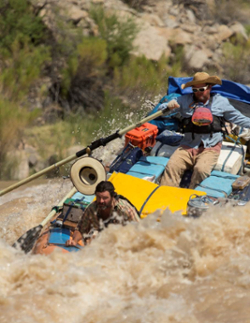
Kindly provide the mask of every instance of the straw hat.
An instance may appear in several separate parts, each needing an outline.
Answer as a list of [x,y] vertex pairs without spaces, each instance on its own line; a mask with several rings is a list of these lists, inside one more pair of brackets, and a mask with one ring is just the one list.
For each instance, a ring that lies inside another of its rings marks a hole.
[[192,81],[185,83],[187,84],[182,84],[182,89],[193,86],[198,84],[207,83],[215,85],[216,84],[222,84],[222,82],[220,78],[216,76],[210,76],[208,73],[204,72],[197,72],[194,76]]

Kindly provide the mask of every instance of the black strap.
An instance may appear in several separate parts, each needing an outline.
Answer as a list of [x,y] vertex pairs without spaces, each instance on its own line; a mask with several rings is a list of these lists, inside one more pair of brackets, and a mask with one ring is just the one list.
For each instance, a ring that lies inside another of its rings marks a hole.
[[[71,210],[76,204],[78,202],[82,202],[83,201],[85,197],[84,196],[80,199],[77,199],[71,202],[71,204],[70,204],[68,209],[62,221],[64,223],[66,220]],[[85,209],[85,207],[80,203],[80,208],[83,212]]]
[[72,202],[69,206],[69,207],[62,221],[64,223],[66,220],[71,210],[74,205],[74,202]]
[[163,147],[164,143],[161,143],[157,149],[155,153],[155,156],[158,156],[158,154],[161,148]]

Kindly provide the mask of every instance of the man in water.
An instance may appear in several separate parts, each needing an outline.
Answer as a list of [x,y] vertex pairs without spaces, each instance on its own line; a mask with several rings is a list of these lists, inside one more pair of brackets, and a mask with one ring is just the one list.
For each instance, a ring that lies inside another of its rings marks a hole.
[[130,202],[124,198],[116,194],[115,189],[112,183],[108,181],[102,181],[97,185],[95,190],[96,200],[89,205],[85,210],[77,226],[72,238],[66,242],[66,246],[75,246],[82,238],[85,243],[89,243],[97,234],[110,224],[119,224],[126,225],[128,221],[139,221],[138,213],[134,206]]
[[[212,170],[216,164],[221,150],[223,137],[222,128],[224,119],[229,122],[236,124],[241,127],[250,128],[250,118],[243,115],[231,105],[228,99],[218,94],[211,94],[212,87],[217,84],[222,84],[221,78],[215,76],[211,76],[204,72],[197,72],[194,76],[192,81],[188,82],[181,87],[183,88],[192,87],[192,93],[180,96],[176,100],[172,100],[167,103],[163,103],[159,108],[160,109],[167,107],[171,110],[179,107],[182,118],[182,122],[181,127],[184,133],[184,137],[181,142],[181,146],[174,152],[169,161],[160,182],[161,185],[174,186],[178,187],[185,170],[189,169],[193,169],[193,173],[191,178],[190,189],[194,189],[202,181],[209,176]],[[203,125],[194,121],[194,114],[198,106],[202,107],[205,118],[200,118],[200,120],[207,118],[213,122]]]

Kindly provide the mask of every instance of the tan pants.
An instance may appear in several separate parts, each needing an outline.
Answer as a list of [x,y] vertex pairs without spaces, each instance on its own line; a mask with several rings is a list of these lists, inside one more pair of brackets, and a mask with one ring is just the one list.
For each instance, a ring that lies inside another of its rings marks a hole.
[[191,178],[191,182],[189,188],[193,189],[201,182],[210,175],[212,170],[216,164],[219,156],[219,153],[213,150],[208,149],[208,150],[205,149],[200,153],[193,155],[188,151],[185,148],[179,147],[174,153],[169,160],[163,175],[161,179],[160,185],[174,186],[178,187],[185,171],[185,170],[193,168],[193,173]]

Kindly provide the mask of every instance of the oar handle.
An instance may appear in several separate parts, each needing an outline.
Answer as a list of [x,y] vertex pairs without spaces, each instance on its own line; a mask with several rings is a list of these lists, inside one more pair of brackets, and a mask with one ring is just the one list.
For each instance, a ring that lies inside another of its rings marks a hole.
[[88,146],[82,150],[78,152],[77,152],[75,157],[80,157],[86,154],[88,148],[92,151],[96,149],[101,146],[104,146],[111,141],[120,137],[121,137],[118,130],[117,132],[114,133],[105,138],[101,138],[93,142]]
[[42,170],[32,175],[27,178],[20,181],[0,191],[0,197],[7,193],[23,185],[24,184],[28,183],[37,178],[73,160],[86,154],[88,147],[92,151],[101,146],[104,146],[111,141],[115,139],[120,137],[129,131],[137,127],[140,127],[141,125],[158,117],[166,114],[170,112],[169,108],[164,108],[166,109],[160,110],[153,114],[148,116],[137,123],[129,126],[110,135],[105,138],[101,138],[93,142],[88,146],[75,154],[68,157]]

